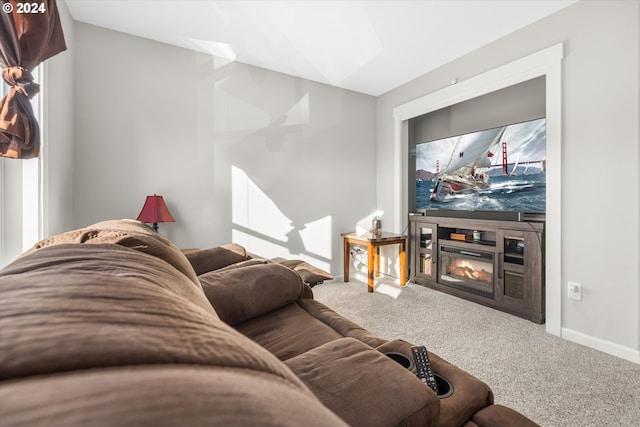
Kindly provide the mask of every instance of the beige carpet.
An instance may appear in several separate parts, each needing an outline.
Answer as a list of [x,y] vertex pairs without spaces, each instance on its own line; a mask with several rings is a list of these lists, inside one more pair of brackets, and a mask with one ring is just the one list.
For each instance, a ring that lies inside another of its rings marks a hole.
[[376,292],[367,294],[366,283],[353,278],[349,283],[337,282],[326,282],[313,288],[315,298],[374,333],[385,338],[401,338],[413,343],[425,345],[428,349],[487,383],[494,391],[496,403],[512,407],[543,426],[640,426],[640,365],[546,334],[544,326],[414,284],[402,288],[389,279],[376,280]]

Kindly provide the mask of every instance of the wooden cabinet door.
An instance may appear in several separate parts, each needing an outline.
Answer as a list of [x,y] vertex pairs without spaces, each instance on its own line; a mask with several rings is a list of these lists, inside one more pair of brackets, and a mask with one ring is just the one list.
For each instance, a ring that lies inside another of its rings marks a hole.
[[504,306],[517,311],[524,315],[528,315],[539,318],[543,312],[543,299],[544,295],[542,277],[542,270],[541,247],[540,234],[532,231],[506,230],[498,230],[497,236],[498,268],[498,284],[496,297]]
[[437,248],[438,244],[437,239],[437,224],[425,222],[416,222],[416,253],[417,257],[416,262],[416,276],[431,281],[437,281]]

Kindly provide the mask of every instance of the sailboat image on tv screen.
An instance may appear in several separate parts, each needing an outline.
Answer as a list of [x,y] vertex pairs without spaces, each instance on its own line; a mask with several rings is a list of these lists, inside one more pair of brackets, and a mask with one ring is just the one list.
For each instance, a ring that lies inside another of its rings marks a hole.
[[486,171],[492,166],[492,160],[504,134],[506,126],[496,128],[461,136],[457,140],[448,162],[436,176],[435,183],[430,197],[430,201],[440,201],[451,195],[477,192],[489,188],[489,177]]

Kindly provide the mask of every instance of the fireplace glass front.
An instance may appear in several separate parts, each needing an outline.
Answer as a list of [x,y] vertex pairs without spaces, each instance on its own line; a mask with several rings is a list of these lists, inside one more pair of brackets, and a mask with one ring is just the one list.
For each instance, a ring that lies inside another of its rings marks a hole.
[[443,246],[440,251],[440,273],[439,282],[444,285],[486,297],[493,298],[494,294],[494,254],[447,247]]

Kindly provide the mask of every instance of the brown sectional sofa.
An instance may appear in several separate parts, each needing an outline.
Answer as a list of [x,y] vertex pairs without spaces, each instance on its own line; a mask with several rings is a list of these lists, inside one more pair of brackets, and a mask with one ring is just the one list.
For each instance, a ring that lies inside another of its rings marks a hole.
[[389,356],[410,355],[410,343],[377,337],[313,299],[312,291],[295,271],[283,264],[248,258],[237,246],[217,248],[186,257],[170,242],[137,221],[108,221],[44,240],[0,272],[0,426],[411,426],[535,426],[530,420],[506,407],[495,405],[489,386],[431,353],[432,364],[448,392],[438,397],[418,380],[411,365],[408,369]]

